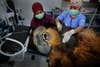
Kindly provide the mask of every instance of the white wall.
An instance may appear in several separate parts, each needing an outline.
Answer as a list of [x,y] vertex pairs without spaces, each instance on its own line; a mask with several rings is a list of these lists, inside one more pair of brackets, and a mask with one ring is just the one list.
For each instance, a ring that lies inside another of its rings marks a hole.
[[5,16],[6,12],[6,5],[4,4],[5,2],[5,0],[0,0],[0,16]]
[[32,4],[37,1],[40,1],[43,5],[45,10],[49,10],[55,7],[56,6],[60,8],[61,8],[61,0],[13,0],[15,5],[16,9],[18,8],[21,9],[19,8],[23,9],[23,15],[25,18],[25,20],[24,25],[28,25],[29,26],[32,18],[33,12],[32,14],[32,10],[31,7],[32,9]]

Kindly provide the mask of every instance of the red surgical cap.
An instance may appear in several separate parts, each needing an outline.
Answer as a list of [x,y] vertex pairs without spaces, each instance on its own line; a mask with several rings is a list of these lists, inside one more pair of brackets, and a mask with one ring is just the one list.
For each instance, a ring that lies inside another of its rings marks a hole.
[[37,2],[36,2],[32,5],[32,9],[35,14],[38,10],[42,10],[43,12],[43,8],[41,3]]

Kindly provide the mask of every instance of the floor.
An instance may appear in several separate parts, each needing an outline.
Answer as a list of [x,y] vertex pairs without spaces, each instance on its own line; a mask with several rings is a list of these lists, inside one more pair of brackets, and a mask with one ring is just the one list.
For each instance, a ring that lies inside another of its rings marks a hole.
[[47,61],[46,63],[47,58],[42,56],[37,55],[33,55],[36,57],[32,59],[31,55],[32,57],[32,54],[28,53],[27,54],[26,52],[25,57],[23,61],[20,61],[16,60],[18,61],[8,63],[0,64],[0,67],[48,67]]

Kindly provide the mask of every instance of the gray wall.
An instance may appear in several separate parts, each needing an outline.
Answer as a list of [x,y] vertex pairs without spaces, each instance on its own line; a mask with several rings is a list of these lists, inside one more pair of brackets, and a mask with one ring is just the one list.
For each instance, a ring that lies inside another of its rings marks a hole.
[[23,10],[23,14],[22,14],[25,18],[24,25],[28,25],[29,26],[32,18],[33,12],[32,14],[32,10],[31,7],[32,9],[32,4],[37,1],[39,1],[43,4],[44,8],[44,10],[48,11],[49,10],[50,10],[56,6],[60,8],[61,8],[61,0],[13,0],[15,4],[16,9],[22,9]]
[[6,7],[4,3],[5,3],[5,0],[0,0],[0,16],[5,16],[6,12]]
[[[25,25],[29,26],[32,18],[33,12],[32,14],[32,9],[31,8],[33,3],[37,1],[39,1],[43,4],[45,12],[46,11],[51,10],[53,8],[58,7],[62,9],[66,9],[66,6],[70,4],[68,4],[64,2],[63,4],[62,0],[13,0],[15,5],[15,8],[18,9],[22,9],[23,10],[22,15],[25,19],[24,24]],[[1,3],[5,1],[6,0],[0,0],[0,15],[5,15],[6,13],[6,8],[5,4]],[[86,1],[90,1],[88,0],[83,0]],[[99,1],[100,1],[100,0],[99,0]]]

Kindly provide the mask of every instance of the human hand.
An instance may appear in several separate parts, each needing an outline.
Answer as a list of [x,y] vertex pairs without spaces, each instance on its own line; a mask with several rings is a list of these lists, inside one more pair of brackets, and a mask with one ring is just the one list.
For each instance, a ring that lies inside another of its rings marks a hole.
[[64,43],[68,42],[70,38],[75,32],[74,30],[71,30],[66,32],[62,35],[64,36],[62,42]]

